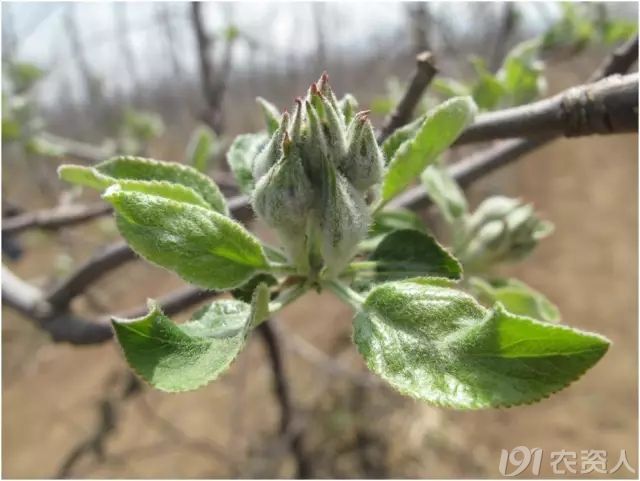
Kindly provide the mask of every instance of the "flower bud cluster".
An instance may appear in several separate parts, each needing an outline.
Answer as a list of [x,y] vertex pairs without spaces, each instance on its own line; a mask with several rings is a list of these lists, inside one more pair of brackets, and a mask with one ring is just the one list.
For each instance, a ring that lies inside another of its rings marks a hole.
[[329,278],[337,276],[353,256],[358,244],[366,235],[370,222],[369,201],[376,196],[383,174],[385,162],[366,112],[352,113],[353,101],[338,101],[328,82],[328,77],[325,72],[318,81],[312,84],[305,98],[297,98],[293,116],[285,111],[278,127],[267,144],[253,161],[253,174],[256,185],[253,195],[254,210],[263,220],[277,231],[290,259],[301,274],[314,275],[322,271],[322,275]]
[[500,196],[487,198],[468,219],[465,228],[464,241],[458,254],[466,270],[473,271],[485,270],[493,264],[508,261],[520,260],[531,252],[540,240],[550,234],[553,228],[552,224],[537,217],[531,204],[526,204],[517,199]]

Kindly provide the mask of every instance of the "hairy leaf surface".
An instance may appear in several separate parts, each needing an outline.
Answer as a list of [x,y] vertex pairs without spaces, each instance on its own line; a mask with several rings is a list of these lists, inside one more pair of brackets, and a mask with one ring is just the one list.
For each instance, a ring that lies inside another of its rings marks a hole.
[[499,303],[491,310],[484,309],[471,296],[447,286],[442,280],[417,279],[378,285],[368,295],[362,309],[354,319],[354,340],[368,367],[404,394],[439,405],[469,409],[509,406],[535,402],[569,385],[597,362],[608,349],[609,341],[600,335],[538,321],[508,313]]
[[255,186],[253,176],[253,162],[257,155],[267,143],[269,139],[265,133],[252,133],[237,136],[227,152],[227,161],[236,180],[242,192],[246,194],[250,194]]
[[214,211],[164,197],[136,191],[127,191],[116,185],[107,190],[103,197],[114,206],[118,228],[133,250],[149,261],[175,272],[188,281],[201,287],[212,289],[227,289],[239,286],[262,270],[268,270],[267,260],[260,243],[239,224]]
[[370,259],[376,262],[376,277],[381,280],[395,280],[428,276],[458,279],[462,276],[462,268],[459,262],[432,237],[426,233],[414,230],[397,230],[385,236],[372,254]]
[[215,183],[207,176],[191,167],[175,163],[130,156],[121,156],[105,161],[93,167],[87,167],[72,165],[62,165],[58,171],[60,176],[63,180],[101,190],[105,189],[121,180],[164,181],[179,184],[192,189],[206,201],[212,209],[228,216],[228,209],[224,197]]
[[413,137],[404,141],[396,151],[388,166],[388,170],[383,182],[382,191],[382,201],[386,202],[397,195],[409,185],[425,168],[436,160],[438,156],[452,144],[473,119],[477,108],[470,97],[459,97],[448,100],[427,113],[423,122]]

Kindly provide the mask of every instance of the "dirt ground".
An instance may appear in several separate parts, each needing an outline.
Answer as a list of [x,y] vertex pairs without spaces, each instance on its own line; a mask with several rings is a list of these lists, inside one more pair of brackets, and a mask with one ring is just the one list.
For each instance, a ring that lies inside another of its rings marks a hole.
[[[524,264],[504,269],[547,294],[558,305],[567,324],[606,335],[614,343],[602,361],[575,384],[537,405],[489,411],[463,412],[435,408],[401,397],[387,387],[372,382],[350,342],[350,309],[328,295],[309,295],[285,309],[278,324],[288,332],[285,363],[304,436],[304,449],[315,477],[360,477],[467,478],[500,477],[498,469],[501,450],[521,446],[542,448],[544,454],[540,476],[555,477],[548,462],[551,451],[579,451],[595,449],[607,451],[609,469],[617,460],[621,449],[625,449],[632,467],[638,469],[638,389],[637,220],[638,138],[634,135],[557,141],[476,184],[470,192],[474,204],[490,192],[517,195],[534,203],[544,216],[555,223],[556,230]],[[292,477],[295,464],[286,446],[277,436],[279,414],[273,397],[270,374],[259,338],[255,337],[224,378],[196,392],[170,395],[147,389],[124,402],[100,457],[94,453],[82,458],[67,474],[72,477],[119,478]],[[78,443],[92,435],[101,417],[102,400],[117,393],[127,370],[124,362],[113,343],[84,348],[51,344],[42,334],[8,308],[3,308],[2,338],[3,354],[3,476],[10,478],[56,477]],[[53,253],[65,249],[76,262],[87,257],[98,246],[116,237],[109,219],[65,232],[61,239],[38,233],[22,236],[29,254],[10,266],[21,276],[44,284],[53,264],[63,273],[68,260]],[[130,306],[181,284],[176,278],[140,262],[117,271],[91,290],[90,300],[80,300],[82,310]],[[595,477],[637,477],[623,468],[613,475],[590,473]],[[347,367],[348,373],[336,373],[327,359]],[[308,347],[309,343],[328,355],[324,357]]]

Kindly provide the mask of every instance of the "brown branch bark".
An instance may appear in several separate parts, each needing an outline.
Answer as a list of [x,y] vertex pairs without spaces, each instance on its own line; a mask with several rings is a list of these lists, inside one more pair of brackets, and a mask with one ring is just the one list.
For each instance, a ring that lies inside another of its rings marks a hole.
[[86,221],[110,212],[112,210],[109,204],[102,202],[86,205],[66,205],[53,208],[30,212],[11,217],[3,220],[2,225],[2,232],[4,235],[11,234],[16,234],[30,228],[55,229],[66,226],[70,226],[86,222]]
[[522,106],[479,115],[471,126],[467,128],[456,142],[456,145],[490,140],[556,134],[568,137],[603,134],[634,132],[638,130],[638,74],[630,74],[625,76],[613,75],[595,83],[571,88],[550,98]]
[[589,82],[594,82],[615,74],[621,74],[625,73],[630,69],[632,65],[638,61],[638,35],[637,35],[619,47],[609,56],[601,64],[593,73],[589,78]]
[[257,332],[263,340],[273,375],[273,385],[277,401],[280,407],[280,434],[287,437],[290,449],[296,461],[296,478],[302,479],[309,478],[311,473],[308,459],[304,453],[302,433],[296,429],[294,411],[292,404],[290,389],[282,357],[282,345],[277,328],[273,327],[272,320],[265,321],[257,328]]
[[419,102],[424,92],[436,74],[437,70],[434,64],[433,57],[430,52],[424,51],[416,56],[416,70],[403,97],[392,114],[386,119],[382,127],[378,136],[378,142],[381,143],[394,131],[410,121],[416,106]]
[[215,65],[212,59],[212,53],[214,46],[213,38],[206,33],[202,8],[203,2],[191,2],[191,19],[196,38],[202,88],[207,107],[203,115],[203,120],[218,134],[222,132],[223,124],[222,102],[226,88],[226,80],[230,70],[231,62],[231,47],[228,42],[225,53],[224,66],[221,72],[216,73]]
[[[504,141],[497,145],[476,153],[450,166],[452,177],[464,187],[483,176],[554,140],[556,135],[549,135],[536,139],[517,139]],[[638,36],[623,45],[605,59],[589,78],[593,82],[604,80],[607,76],[626,73],[638,59]],[[419,208],[431,205],[423,186],[417,186],[406,191],[388,204],[389,208],[401,206],[408,208]]]

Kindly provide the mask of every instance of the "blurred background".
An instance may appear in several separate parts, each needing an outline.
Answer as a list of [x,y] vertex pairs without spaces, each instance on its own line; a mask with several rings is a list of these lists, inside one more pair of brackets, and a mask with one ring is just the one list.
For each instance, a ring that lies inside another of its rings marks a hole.
[[[56,343],[29,318],[2,306],[2,476],[12,478],[65,477],[295,477],[303,466],[308,477],[497,477],[501,450],[523,445],[550,451],[607,450],[612,464],[624,448],[632,467],[638,468],[637,134],[555,141],[474,184],[468,191],[472,206],[490,194],[517,196],[532,202],[557,229],[524,263],[503,269],[548,295],[571,326],[601,332],[614,342],[607,356],[577,383],[537,405],[491,411],[463,412],[436,408],[404,398],[369,375],[351,342],[350,309],[328,294],[309,294],[282,311],[278,323],[296,433],[280,434],[280,411],[265,347],[255,335],[224,377],[197,392],[169,395],[138,384],[112,341],[86,346]],[[98,195],[59,182],[55,167],[67,161],[94,163],[118,152],[180,162],[192,161],[194,144],[206,137],[209,152],[197,166],[213,176],[230,196],[237,194],[223,156],[234,135],[263,129],[263,119],[254,97],[263,96],[284,110],[326,69],[337,94],[353,93],[379,126],[396,104],[415,67],[415,54],[426,49],[434,54],[439,73],[420,109],[436,104],[458,89],[474,90],[485,74],[498,72],[511,49],[532,37],[545,40],[544,54],[527,65],[537,87],[527,98],[492,99],[483,106],[486,111],[529,101],[583,83],[612,49],[636,33],[638,13],[636,3],[390,3],[360,2],[321,3],[253,2],[192,4],[187,2],[41,3],[2,2],[3,119],[2,166],[2,219],[38,209],[99,201]],[[106,214],[76,226],[53,230],[31,229],[3,238],[3,262],[15,275],[45,290],[56,285],[101,248],[120,239],[112,219]],[[136,307],[147,298],[160,296],[184,285],[176,276],[137,260],[111,272],[73,301],[73,311],[92,317]],[[454,161],[480,147],[475,145],[453,149],[448,160]],[[269,240],[273,235],[257,221],[250,224],[258,235]],[[438,221],[422,211],[423,218],[438,232]],[[592,476],[633,477],[624,467],[614,474]],[[554,476],[546,461],[540,475]],[[174,317],[186,319],[195,308]]]

